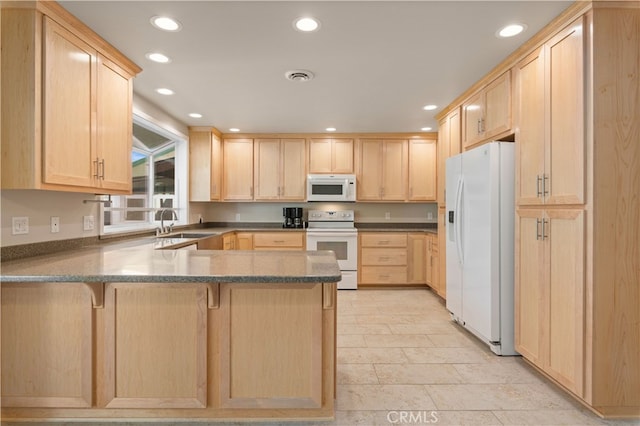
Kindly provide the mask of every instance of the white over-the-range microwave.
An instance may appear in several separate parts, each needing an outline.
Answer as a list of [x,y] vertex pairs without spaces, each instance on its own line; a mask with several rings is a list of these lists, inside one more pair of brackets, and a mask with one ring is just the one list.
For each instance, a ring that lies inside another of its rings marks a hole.
[[307,177],[307,201],[345,202],[356,202],[356,178],[354,174],[336,174],[332,175],[324,174],[309,174]]

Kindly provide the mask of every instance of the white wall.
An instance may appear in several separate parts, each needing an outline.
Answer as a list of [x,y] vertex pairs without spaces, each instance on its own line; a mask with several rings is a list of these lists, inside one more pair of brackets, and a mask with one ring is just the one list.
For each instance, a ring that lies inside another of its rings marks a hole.
[[[86,199],[96,199],[93,194],[74,193],[34,190],[3,190],[1,194],[1,242],[2,247],[38,242],[97,236],[99,228],[99,207],[97,203],[82,203]],[[14,217],[29,217],[29,234],[12,235],[12,218]],[[94,215],[94,231],[83,231],[83,219],[84,215]],[[60,233],[50,233],[50,216],[56,216],[60,218]]]
[[[204,222],[282,222],[282,207],[303,207],[306,212],[313,209],[324,210],[344,210],[351,209],[355,211],[356,222],[378,222],[423,223],[427,222],[437,223],[437,204],[431,203],[412,204],[407,203],[285,203],[254,203],[190,203],[191,220],[196,223],[198,215],[202,215]],[[386,213],[389,213],[390,219],[386,219]]]

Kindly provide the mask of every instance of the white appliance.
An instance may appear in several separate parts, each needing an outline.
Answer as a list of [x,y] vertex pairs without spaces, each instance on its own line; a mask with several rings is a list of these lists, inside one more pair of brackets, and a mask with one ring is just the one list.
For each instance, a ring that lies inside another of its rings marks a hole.
[[356,198],[356,178],[354,174],[336,174],[332,175],[320,174],[309,174],[307,177],[307,201],[349,202],[355,202]]
[[499,355],[518,355],[514,348],[514,218],[515,214],[514,195],[514,144],[507,142],[492,142],[446,159],[446,209],[447,213],[446,234],[446,307],[451,313],[453,319],[489,345],[492,351]]
[[354,210],[336,211],[310,210],[308,214],[308,226],[306,236],[306,250],[331,250],[335,252],[342,275],[341,281],[337,283],[337,289],[357,289],[357,230],[354,225]]

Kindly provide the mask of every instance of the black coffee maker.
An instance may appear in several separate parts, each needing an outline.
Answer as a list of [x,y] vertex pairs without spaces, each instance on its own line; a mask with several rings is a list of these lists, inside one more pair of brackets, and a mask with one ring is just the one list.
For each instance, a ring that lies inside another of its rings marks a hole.
[[303,208],[288,207],[284,207],[283,210],[284,221],[283,222],[283,228],[304,228],[303,215]]

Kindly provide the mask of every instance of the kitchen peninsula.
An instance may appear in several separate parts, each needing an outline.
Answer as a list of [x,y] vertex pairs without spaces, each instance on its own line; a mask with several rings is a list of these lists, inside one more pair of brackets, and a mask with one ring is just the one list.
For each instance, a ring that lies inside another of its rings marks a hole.
[[153,250],[154,238],[148,238],[148,244],[117,243],[2,263],[2,420],[89,419],[274,419],[329,419],[334,417],[335,371],[336,282],[340,280],[340,271],[333,251],[302,252],[187,250]]

